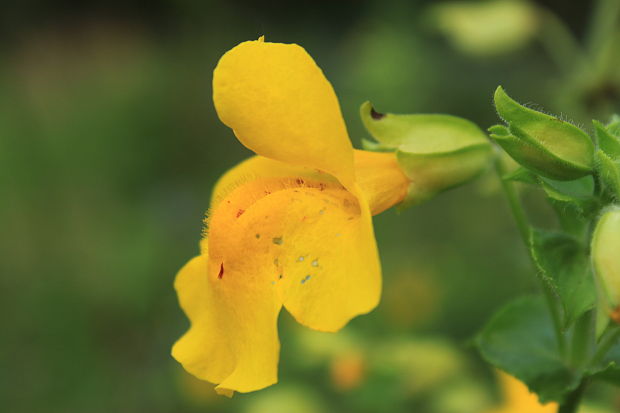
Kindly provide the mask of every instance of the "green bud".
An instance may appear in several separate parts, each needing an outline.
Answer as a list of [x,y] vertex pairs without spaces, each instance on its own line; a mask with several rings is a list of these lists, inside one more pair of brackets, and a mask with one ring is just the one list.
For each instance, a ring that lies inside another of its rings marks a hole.
[[612,122],[606,126],[595,120],[593,121],[599,149],[595,152],[596,168],[601,181],[612,197],[620,198],[620,138],[614,134],[617,128],[620,133],[620,121],[612,119]]
[[594,232],[591,246],[592,256],[592,260],[601,294],[601,306],[608,309],[608,313],[616,322],[620,322],[620,253],[620,207],[615,206],[603,214],[598,223]]
[[523,166],[545,177],[558,180],[572,180],[592,173],[594,154],[594,146],[589,136],[579,128],[558,118],[530,109],[518,103],[509,97],[500,86],[495,92],[494,100],[499,116],[507,123],[508,127],[496,126],[490,129],[491,137],[514,159]]
[[440,192],[462,184],[474,178],[487,167],[492,157],[492,146],[483,131],[470,121],[453,116],[436,114],[412,114],[406,115],[384,114],[376,112],[369,102],[365,102],[360,109],[362,121],[369,132],[379,143],[365,142],[365,148],[371,150],[389,150],[395,152],[399,163],[404,173],[411,181],[408,195],[403,204],[411,205],[420,203],[431,198]]

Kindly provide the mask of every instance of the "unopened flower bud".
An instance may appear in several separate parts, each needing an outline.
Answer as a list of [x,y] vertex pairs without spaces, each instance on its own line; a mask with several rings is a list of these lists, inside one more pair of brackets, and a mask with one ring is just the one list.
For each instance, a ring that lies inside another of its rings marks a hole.
[[609,314],[616,322],[620,322],[620,275],[620,207],[616,206],[604,213],[597,224],[592,241],[592,260],[602,297],[601,305],[609,309]]
[[494,98],[496,108],[500,117],[507,123],[507,127],[499,126],[490,127],[491,136],[510,156],[523,166],[545,177],[558,180],[573,180],[592,173],[593,165],[594,146],[589,136],[579,128],[556,117],[545,114],[526,107],[516,102],[507,95],[502,88],[498,86]]
[[408,194],[403,203],[409,205],[421,203],[431,198],[440,192],[467,182],[482,172],[487,166],[492,156],[492,147],[483,131],[472,122],[454,116],[434,114],[417,114],[401,115],[377,113],[369,102],[365,102],[361,107],[361,118],[368,131],[379,143],[365,142],[366,148],[372,150],[395,151],[398,162],[404,173],[411,181]]

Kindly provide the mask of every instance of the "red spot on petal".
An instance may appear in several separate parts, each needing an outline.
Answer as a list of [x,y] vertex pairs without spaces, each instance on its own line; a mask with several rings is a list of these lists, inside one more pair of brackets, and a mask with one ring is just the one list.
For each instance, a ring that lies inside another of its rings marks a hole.
[[298,178],[297,177],[296,182],[298,185],[302,185],[304,184],[304,180],[300,178]]
[[246,211],[243,209],[239,209],[236,214],[236,218],[238,218]]
[[220,270],[218,275],[218,279],[222,279],[224,274],[224,268],[223,263],[221,263]]

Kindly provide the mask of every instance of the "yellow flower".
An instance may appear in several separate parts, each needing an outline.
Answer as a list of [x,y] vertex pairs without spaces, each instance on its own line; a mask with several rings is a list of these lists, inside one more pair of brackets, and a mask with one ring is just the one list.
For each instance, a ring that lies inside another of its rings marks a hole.
[[498,372],[500,384],[504,399],[503,405],[499,408],[488,411],[487,413],[555,413],[558,407],[557,403],[549,403],[541,405],[536,394],[530,392],[526,385],[512,376],[502,372]]
[[222,122],[231,128],[239,141],[258,155],[243,162],[224,175],[215,187],[200,255],[187,262],[176,277],[175,285],[181,306],[191,322],[190,330],[173,346],[172,355],[194,376],[217,384],[218,394],[232,395],[233,391],[250,392],[276,383],[279,352],[277,317],[283,305],[301,324],[313,329],[332,332],[340,329],[353,317],[371,311],[378,303],[381,290],[381,275],[371,216],[401,201],[406,195],[409,181],[400,170],[394,154],[356,151],[352,148],[334,91],[320,69],[302,47],[292,44],[267,43],[261,39],[239,44],[223,56],[214,71],[213,90],[215,107]]

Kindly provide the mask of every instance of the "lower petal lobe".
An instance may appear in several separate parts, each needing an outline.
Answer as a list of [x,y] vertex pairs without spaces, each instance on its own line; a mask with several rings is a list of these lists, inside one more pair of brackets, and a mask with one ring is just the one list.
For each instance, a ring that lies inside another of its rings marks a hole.
[[[334,184],[297,179],[276,179],[249,182],[233,191],[218,207],[209,221],[209,235],[208,248],[211,262],[224,264],[224,268],[234,268],[234,277],[262,279],[263,284],[271,286],[287,309],[301,323],[314,329],[325,331],[335,331],[341,328],[354,316],[368,312],[378,304],[381,288],[380,265],[368,206],[359,202],[357,198],[338,184]],[[219,271],[218,264],[214,264],[210,272]]]
[[[191,260],[178,274],[175,285],[181,305],[191,322],[190,330],[173,346],[172,354],[184,367],[187,371],[200,378],[220,385],[216,389],[220,394],[231,395],[233,391],[247,392],[260,389],[277,382],[277,367],[279,351],[279,343],[277,333],[277,319],[280,307],[271,289],[246,279],[242,286],[239,277],[229,277],[225,267],[221,279],[219,271],[215,277],[208,273],[208,264],[206,255],[201,255]],[[222,282],[226,276],[226,282]]]
[[277,318],[282,305],[302,324],[321,331],[336,331],[357,315],[369,312],[378,304],[381,288],[380,268],[368,206],[334,181],[314,181],[303,178],[270,178],[247,181],[218,202],[209,219],[208,237],[202,243],[202,255],[193,259],[179,272],[175,284],[182,307],[191,321],[191,328],[174,346],[173,355],[191,374],[220,385],[215,389],[224,394],[257,390],[277,382],[278,345]]

